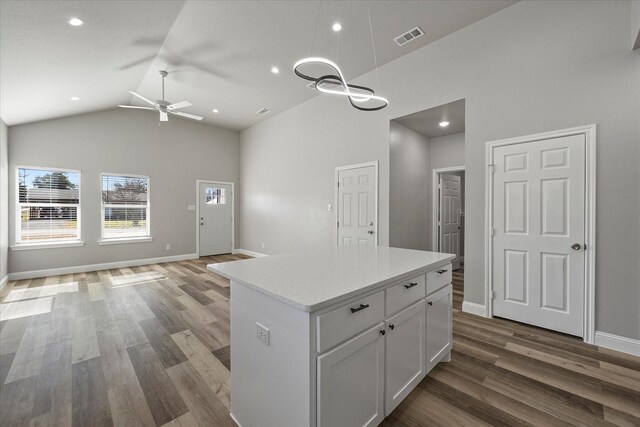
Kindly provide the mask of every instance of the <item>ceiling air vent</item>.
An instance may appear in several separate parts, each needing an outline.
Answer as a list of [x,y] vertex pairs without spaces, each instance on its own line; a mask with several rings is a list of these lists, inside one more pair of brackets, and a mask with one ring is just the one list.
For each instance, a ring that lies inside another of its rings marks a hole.
[[394,41],[400,46],[401,46],[425,34],[424,33],[419,27],[418,27],[416,27],[401,35],[395,38]]
[[256,113],[260,115],[265,115],[269,113],[270,111],[270,110],[266,108],[261,108],[263,109],[258,110]]

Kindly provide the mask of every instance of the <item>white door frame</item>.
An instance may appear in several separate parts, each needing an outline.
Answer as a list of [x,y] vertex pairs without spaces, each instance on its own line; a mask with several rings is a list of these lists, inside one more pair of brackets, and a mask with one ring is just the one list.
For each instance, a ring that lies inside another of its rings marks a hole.
[[334,188],[334,238],[335,246],[338,246],[338,235],[339,229],[338,224],[339,206],[338,193],[339,171],[354,169],[371,166],[374,166],[374,203],[375,207],[374,232],[374,243],[376,247],[378,244],[378,190],[378,160],[374,161],[357,164],[335,167]]
[[596,218],[596,124],[584,126],[489,142],[486,144],[485,195],[485,307],[486,317],[493,317],[492,295],[493,289],[492,255],[493,245],[491,236],[493,228],[493,211],[492,207],[493,193],[493,150],[497,147],[537,141],[575,135],[585,135],[586,146],[585,151],[585,242],[586,246],[585,255],[585,288],[583,329],[584,333],[583,342],[593,344],[595,332],[595,296]]
[[201,183],[219,184],[226,185],[230,185],[232,194],[232,203],[231,210],[232,208],[231,235],[232,239],[231,246],[232,254],[235,249],[235,197],[234,182],[217,181],[211,180],[206,180],[196,179],[196,249],[196,253],[199,258],[200,256],[200,239],[199,235],[200,229],[200,195],[199,188]]
[[[465,166],[453,166],[455,167],[438,168],[432,169],[432,217],[431,215],[432,223],[432,236],[431,251],[437,251],[439,245],[438,216],[439,200],[438,193],[439,175],[444,173],[455,172],[465,172]],[[464,247],[464,239],[462,244]],[[464,192],[466,198],[466,191],[465,193]],[[465,208],[466,210],[466,203]]]

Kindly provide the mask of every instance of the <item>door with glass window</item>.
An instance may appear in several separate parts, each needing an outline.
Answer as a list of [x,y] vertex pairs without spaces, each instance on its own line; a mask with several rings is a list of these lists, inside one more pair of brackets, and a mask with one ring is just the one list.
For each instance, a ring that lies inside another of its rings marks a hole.
[[233,223],[232,213],[233,200],[232,185],[228,183],[204,182],[199,182],[199,216],[198,220],[199,228],[199,256],[213,255],[231,253],[233,249],[233,235],[232,231]]

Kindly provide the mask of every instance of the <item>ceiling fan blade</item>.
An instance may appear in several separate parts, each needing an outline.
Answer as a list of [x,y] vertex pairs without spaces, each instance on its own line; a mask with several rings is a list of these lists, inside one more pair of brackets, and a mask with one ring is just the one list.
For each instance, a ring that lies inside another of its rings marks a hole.
[[186,101],[183,101],[171,104],[172,105],[167,106],[167,109],[172,110],[174,110],[191,106],[193,105],[188,101],[184,100]]
[[140,94],[134,91],[129,91],[129,93],[135,96],[152,105],[155,107],[156,103],[152,101]]
[[138,106],[124,105],[117,105],[122,108],[138,109],[151,110],[155,110],[155,108]]
[[162,111],[160,111],[160,120],[161,122],[165,122],[168,121],[168,114],[166,112]]
[[204,118],[201,116],[199,116],[191,114],[180,112],[171,112],[171,114],[177,115],[188,118],[196,120],[201,120]]

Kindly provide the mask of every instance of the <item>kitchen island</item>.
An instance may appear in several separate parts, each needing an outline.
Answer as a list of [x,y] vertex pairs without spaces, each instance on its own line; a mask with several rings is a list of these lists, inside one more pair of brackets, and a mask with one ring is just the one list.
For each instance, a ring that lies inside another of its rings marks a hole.
[[396,407],[438,362],[450,360],[451,342],[451,262],[455,255],[384,247],[344,246],[210,265],[208,269],[231,279],[231,415],[241,427],[331,426],[376,426]]

